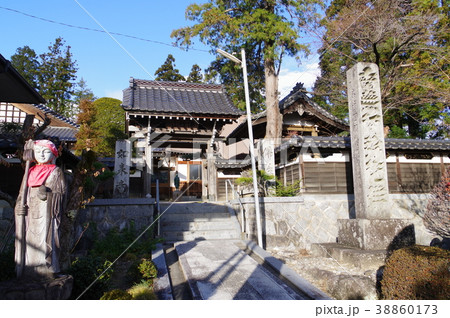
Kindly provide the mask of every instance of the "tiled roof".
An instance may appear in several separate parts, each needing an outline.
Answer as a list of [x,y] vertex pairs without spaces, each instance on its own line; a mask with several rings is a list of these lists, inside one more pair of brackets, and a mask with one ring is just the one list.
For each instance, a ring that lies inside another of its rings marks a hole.
[[217,168],[238,168],[242,169],[251,166],[251,160],[249,159],[240,160],[224,159],[216,159],[215,164]]
[[57,138],[61,141],[76,142],[76,140],[75,136],[77,132],[77,129],[73,128],[63,127],[55,127],[49,126],[44,130],[42,134],[46,137],[50,137]]
[[283,113],[283,110],[287,108],[293,104],[297,101],[301,99],[305,101],[308,106],[310,107],[313,112],[326,118],[332,122],[342,125],[344,127],[348,127],[349,124],[333,115],[313,101],[308,97],[302,88],[302,85],[297,84],[290,93],[279,102],[279,107],[281,112]]
[[80,126],[74,121],[59,114],[50,108],[46,106],[42,105],[34,105],[39,109],[43,111],[43,112],[60,121],[75,128],[79,128]]
[[151,112],[161,114],[174,114],[228,116],[237,117],[243,113],[235,107],[227,95],[222,85],[179,82],[149,81],[130,78],[130,87],[123,91],[123,106],[126,111],[134,111]]
[[13,103],[12,105],[28,114],[32,114],[35,115],[35,118],[41,120],[37,115],[43,113],[47,115],[51,120],[51,126],[58,127],[79,128],[79,125],[72,120],[65,117],[59,114],[50,108],[46,106],[42,105],[24,104]]
[[[431,140],[409,139],[395,139],[387,138],[385,141],[385,150],[413,150],[436,151],[450,151],[450,140]],[[318,148],[339,149],[351,149],[351,141],[350,137],[309,137],[298,137],[292,138],[286,143],[281,146],[282,147],[313,145]]]

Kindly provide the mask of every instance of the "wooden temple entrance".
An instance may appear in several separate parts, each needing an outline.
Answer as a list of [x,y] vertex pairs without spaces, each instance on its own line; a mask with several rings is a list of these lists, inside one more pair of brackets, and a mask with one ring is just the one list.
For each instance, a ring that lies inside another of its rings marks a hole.
[[186,198],[200,199],[215,201],[217,197],[216,183],[217,173],[215,165],[216,153],[216,143],[224,139],[219,135],[225,124],[229,124],[238,119],[242,113],[234,106],[221,85],[178,82],[166,82],[141,80],[130,78],[130,87],[124,90],[123,107],[126,113],[127,130],[133,146],[132,173],[130,177],[130,196],[141,197],[150,196],[154,197],[156,193],[156,184],[158,180],[161,199],[172,199],[175,188],[175,174],[179,177],[179,189]]

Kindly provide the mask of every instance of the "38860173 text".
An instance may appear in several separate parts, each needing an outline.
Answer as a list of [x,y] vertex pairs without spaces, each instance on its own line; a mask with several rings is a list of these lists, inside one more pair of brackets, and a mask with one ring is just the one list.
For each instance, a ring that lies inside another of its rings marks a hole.
[[376,304],[374,307],[369,305],[367,306],[362,305],[358,306],[348,305],[350,306],[328,306],[330,305],[315,306],[315,315],[316,317],[328,315],[340,315],[349,317],[360,316],[364,316],[368,314],[377,315],[438,315],[438,305],[434,304],[430,305],[424,304]]

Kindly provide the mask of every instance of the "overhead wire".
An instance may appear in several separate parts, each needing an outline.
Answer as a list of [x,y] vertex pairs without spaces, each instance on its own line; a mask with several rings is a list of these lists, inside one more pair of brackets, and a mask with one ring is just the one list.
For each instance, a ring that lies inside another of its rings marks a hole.
[[[82,30],[108,34],[121,36],[137,40],[163,45],[180,49],[183,50],[185,49],[179,46],[174,43],[165,43],[165,42],[148,39],[132,35],[122,33],[106,31],[106,30],[92,28],[81,26],[70,24],[63,22],[56,21],[51,19],[44,18],[11,8],[0,6],[0,10],[1,9],[16,13],[21,14],[28,17],[46,22],[61,25],[67,27],[74,28]],[[204,49],[192,48],[190,46],[189,50],[204,52],[209,53],[209,51]]]

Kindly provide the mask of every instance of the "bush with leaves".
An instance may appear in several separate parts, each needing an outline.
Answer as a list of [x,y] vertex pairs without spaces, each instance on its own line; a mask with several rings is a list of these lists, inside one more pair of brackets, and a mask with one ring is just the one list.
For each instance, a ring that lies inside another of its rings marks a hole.
[[383,299],[396,300],[448,300],[450,297],[450,274],[449,270],[450,262],[450,252],[441,248],[415,245],[394,251],[386,263],[381,282],[381,290]]
[[[274,182],[275,178],[273,175],[269,175],[263,170],[257,170],[257,184],[259,193],[263,196],[268,196],[269,192],[269,186],[271,182]],[[242,172],[240,178],[235,179],[235,184],[240,185],[246,188],[253,190],[253,174],[251,169]]]
[[144,278],[145,279],[150,280],[157,277],[158,273],[157,269],[154,263],[149,259],[142,259],[142,261],[138,267],[140,272]]
[[126,291],[118,289],[115,289],[104,293],[100,300],[130,300],[132,299],[132,295]]
[[301,180],[299,180],[289,185],[284,185],[278,180],[277,180],[275,192],[276,197],[291,197],[299,195],[301,188]]
[[[99,256],[87,256],[80,258],[76,258],[70,267],[69,272],[74,278],[74,284],[71,297],[73,299],[77,299],[80,295],[82,299],[99,299],[107,289],[109,281],[112,275],[111,262]],[[94,284],[90,286],[93,282]]]
[[450,238],[450,166],[444,173],[440,181],[431,192],[431,197],[429,200],[426,211],[424,217],[424,224],[427,229],[431,232],[440,236],[444,238]]

